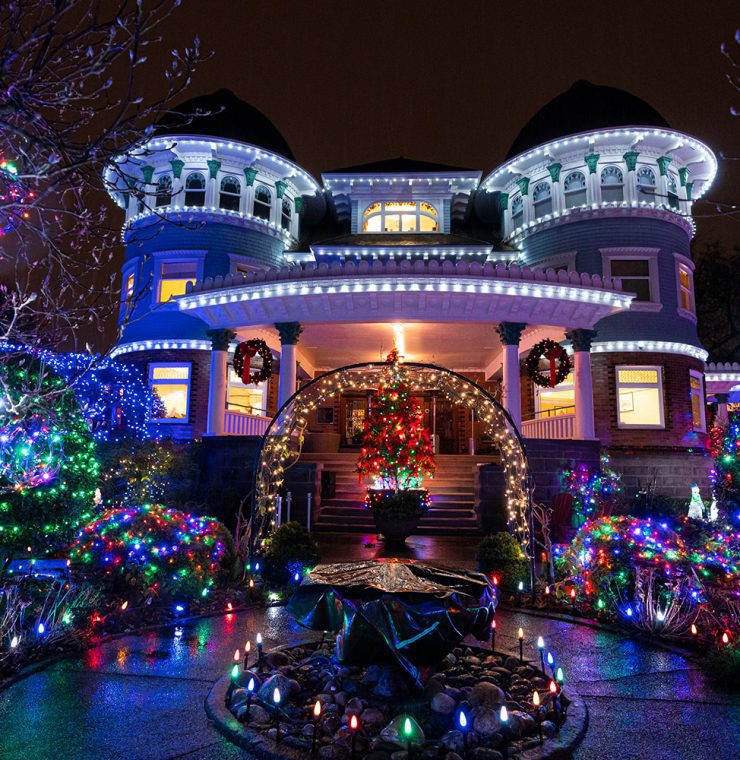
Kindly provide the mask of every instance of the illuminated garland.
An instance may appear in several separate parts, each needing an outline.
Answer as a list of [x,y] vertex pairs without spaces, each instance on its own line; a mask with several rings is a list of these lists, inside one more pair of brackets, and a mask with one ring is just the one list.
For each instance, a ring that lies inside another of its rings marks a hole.
[[611,469],[608,455],[601,454],[601,471],[592,473],[585,464],[581,464],[574,468],[565,469],[561,471],[560,479],[562,487],[573,497],[572,514],[572,526],[579,529],[587,520],[596,517],[601,512],[605,511],[618,497],[622,491],[621,476]]
[[[572,362],[566,351],[561,345],[550,339],[544,339],[533,346],[524,363],[527,374],[534,383],[542,387],[554,387],[564,381],[572,368]],[[540,367],[540,363],[543,358],[549,361],[549,369],[545,373]]]
[[70,552],[72,560],[101,570],[112,583],[123,581],[126,576],[134,579],[142,589],[159,594],[193,596],[198,595],[205,596],[215,583],[230,544],[230,537],[225,527],[214,518],[192,516],[174,509],[152,504],[136,508],[115,508],[107,511],[98,519],[86,526],[80,533]]
[[3,470],[0,479],[0,547],[10,552],[29,547],[37,556],[64,548],[73,538],[77,531],[92,515],[94,493],[98,483],[99,464],[95,454],[95,444],[81,415],[74,394],[65,389],[65,381],[47,369],[41,372],[41,363],[27,358],[23,361],[8,361],[0,366],[0,376],[9,395],[27,395],[29,388],[38,388],[39,398],[24,401],[26,417],[7,419],[0,429],[0,442],[4,439],[1,456]]

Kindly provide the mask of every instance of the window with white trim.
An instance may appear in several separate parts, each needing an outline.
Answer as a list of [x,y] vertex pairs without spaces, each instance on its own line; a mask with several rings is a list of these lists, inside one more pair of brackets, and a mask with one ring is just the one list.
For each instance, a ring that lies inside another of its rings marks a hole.
[[586,177],[581,171],[573,171],[566,176],[563,185],[565,200],[565,208],[571,208],[584,205],[587,201]]
[[158,178],[156,188],[156,194],[155,203],[156,207],[162,207],[170,205],[172,196],[172,178],[167,174],[163,174]]
[[[266,398],[267,382],[256,384],[244,384],[239,376],[234,371],[230,366],[229,371],[227,391],[227,409],[231,411],[237,411],[248,414],[266,416]],[[250,365],[255,371],[261,368],[261,361],[260,357],[256,357]]]
[[651,264],[650,258],[620,258],[610,259],[610,277],[620,277],[622,282],[622,290],[636,294],[636,302],[652,302],[651,272],[650,270]]
[[206,184],[205,176],[200,172],[192,172],[186,177],[185,184],[185,197],[184,202],[185,206],[205,206]]
[[170,261],[161,263],[157,295],[157,299],[160,303],[168,301],[174,297],[185,294],[188,282],[195,283],[197,276],[197,262],[191,261]]
[[386,201],[373,203],[366,208],[363,214],[363,232],[370,232],[395,233],[402,232],[439,232],[439,215],[437,209],[430,203],[423,201]]
[[676,176],[669,172],[667,178],[667,183],[668,205],[675,210],[680,210],[680,205],[678,193],[678,186]]
[[240,206],[241,186],[239,179],[232,175],[227,175],[221,180],[220,189],[219,205],[221,209],[235,211],[239,211]]
[[620,168],[616,166],[608,166],[601,170],[601,191],[602,201],[609,202],[621,202],[624,198],[623,191],[624,187],[623,174]]
[[650,167],[643,166],[638,169],[636,174],[637,196],[637,201],[655,202],[656,183],[656,179],[654,171]]
[[664,419],[662,366],[616,366],[616,377],[618,428],[650,428],[661,429],[665,427]]
[[548,182],[543,181],[536,184],[533,189],[532,196],[534,212],[535,218],[539,218],[552,213],[552,198],[551,187]]
[[155,406],[151,413],[151,419],[158,422],[187,422],[189,414],[191,371],[191,365],[187,363],[151,363],[149,367],[149,385],[156,398]]
[[699,432],[706,432],[706,427],[704,385],[704,378],[702,373],[696,370],[689,370],[690,394],[693,430]]
[[272,195],[269,189],[263,185],[258,185],[255,191],[254,199],[253,214],[256,217],[269,221],[271,216],[272,204]]
[[521,195],[517,195],[512,199],[511,208],[511,219],[512,229],[515,229],[522,225],[523,221],[523,207],[524,209],[523,198]]
[[291,228],[292,212],[291,203],[287,198],[283,198],[282,202],[281,213],[281,225],[283,229],[289,232]]
[[680,311],[688,312],[695,315],[694,289],[693,280],[693,270],[688,264],[677,262],[677,269],[678,305]]

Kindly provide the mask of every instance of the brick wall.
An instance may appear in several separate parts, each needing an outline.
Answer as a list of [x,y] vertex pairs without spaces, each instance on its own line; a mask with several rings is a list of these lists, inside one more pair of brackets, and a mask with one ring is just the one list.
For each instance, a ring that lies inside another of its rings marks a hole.
[[[708,443],[707,434],[694,432],[692,426],[689,378],[689,369],[703,371],[703,364],[698,360],[679,355],[656,353],[593,353],[591,357],[593,384],[596,434],[603,444],[611,449],[622,447],[655,450],[678,448],[683,449],[704,449]],[[655,365],[663,367],[663,396],[665,429],[619,429],[617,411],[616,369],[617,365]]]

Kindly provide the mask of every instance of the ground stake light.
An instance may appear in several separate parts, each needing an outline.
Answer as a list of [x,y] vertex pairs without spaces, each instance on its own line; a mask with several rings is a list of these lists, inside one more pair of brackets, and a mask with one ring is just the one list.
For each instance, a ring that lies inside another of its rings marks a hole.
[[273,701],[275,709],[276,735],[276,743],[280,743],[280,708],[281,694],[279,688],[276,687],[273,692]]
[[519,643],[519,654],[520,664],[523,664],[523,643],[524,635],[523,628],[519,626],[517,634]]
[[501,733],[503,737],[502,754],[504,760],[508,759],[509,736],[508,715],[508,711],[505,705],[502,705],[500,711]]
[[245,649],[244,664],[243,666],[246,671],[249,663],[249,659],[251,651],[251,641],[247,640],[245,644]]
[[359,720],[356,714],[353,714],[350,719],[349,727],[351,732],[351,757],[354,759],[356,755],[356,739],[359,726]]
[[313,721],[312,742],[311,751],[313,755],[316,750],[316,742],[318,727],[318,721],[321,715],[321,704],[318,699],[313,706]]
[[247,724],[249,721],[250,712],[252,697],[256,686],[254,677],[250,677],[247,686],[247,699],[246,720]]
[[535,718],[538,726],[538,730],[540,743],[541,746],[543,744],[542,721],[541,709],[540,708],[541,703],[538,691],[536,689],[533,694],[532,702],[535,709]]
[[545,672],[544,655],[544,649],[545,643],[543,637],[539,636],[537,640],[537,647],[539,651],[540,658],[542,671],[543,673]]

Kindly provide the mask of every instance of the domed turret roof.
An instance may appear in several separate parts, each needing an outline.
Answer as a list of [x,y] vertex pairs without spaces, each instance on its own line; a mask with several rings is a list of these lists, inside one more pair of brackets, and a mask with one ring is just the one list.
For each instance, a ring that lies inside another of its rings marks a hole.
[[240,99],[229,89],[221,89],[214,93],[193,98],[175,107],[157,122],[157,135],[200,135],[243,142],[258,146],[294,161],[292,152],[286,141],[271,121],[257,109]]
[[658,112],[643,100],[625,91],[612,87],[599,85],[583,80],[579,80],[540,109],[527,123],[519,133],[507,155],[507,160],[537,146],[568,135],[595,130],[623,126],[651,126],[669,128],[668,123]]

